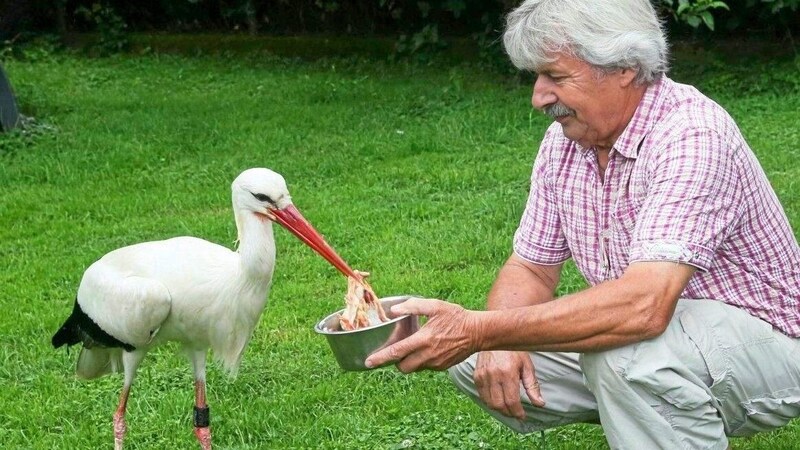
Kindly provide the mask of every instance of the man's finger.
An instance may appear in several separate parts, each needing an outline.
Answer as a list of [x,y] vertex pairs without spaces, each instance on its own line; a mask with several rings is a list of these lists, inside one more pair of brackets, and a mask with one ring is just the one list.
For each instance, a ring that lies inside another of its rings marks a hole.
[[370,355],[365,361],[365,367],[370,368],[377,367],[389,362],[395,361],[399,361],[412,352],[415,347],[413,340],[416,335],[412,335],[412,336],[376,352]]
[[520,399],[519,386],[518,382],[511,385],[503,385],[504,402],[508,411],[507,415],[524,421],[526,415]]
[[418,352],[411,352],[403,358],[396,364],[396,368],[402,373],[406,374],[420,370],[422,367],[422,365],[425,361],[423,356]]
[[488,398],[484,399],[489,407],[497,411],[506,416],[511,416],[511,412],[509,411],[505,401],[502,385],[498,383],[493,383],[487,391],[489,393]]
[[544,407],[545,402],[541,394],[540,384],[532,370],[525,368],[522,372],[522,376],[521,380],[526,393],[532,404],[538,407]]
[[392,306],[391,310],[393,314],[398,316],[407,314],[428,316],[433,310],[435,299],[429,299],[412,297],[405,301]]

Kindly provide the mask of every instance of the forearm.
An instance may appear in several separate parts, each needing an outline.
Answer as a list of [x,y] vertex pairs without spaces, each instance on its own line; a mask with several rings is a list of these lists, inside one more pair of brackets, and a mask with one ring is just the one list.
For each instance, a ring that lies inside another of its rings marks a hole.
[[626,344],[635,339],[640,339],[641,330],[629,320],[631,304],[618,296],[601,298],[603,289],[599,286],[548,303],[517,308],[510,310],[479,313],[479,321],[485,331],[478,333],[486,339],[480,344],[481,350],[503,349],[512,350],[545,351],[592,351]]
[[476,325],[482,329],[476,334],[484,339],[478,343],[481,350],[508,349],[547,351],[593,351],[621,346],[657,336],[664,330],[672,315],[677,299],[693,273],[693,269],[686,266],[669,263],[653,263],[639,266],[632,273],[615,280],[611,280],[580,292],[543,304],[521,307],[513,310],[477,312]]

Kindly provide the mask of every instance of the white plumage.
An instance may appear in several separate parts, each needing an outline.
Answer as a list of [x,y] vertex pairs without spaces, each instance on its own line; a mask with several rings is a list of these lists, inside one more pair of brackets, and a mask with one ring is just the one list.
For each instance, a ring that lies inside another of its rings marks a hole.
[[126,427],[124,417],[128,394],[138,366],[149,349],[168,341],[179,342],[193,364],[196,392],[195,417],[195,433],[203,448],[211,448],[208,411],[205,401],[205,361],[208,348],[229,372],[235,372],[267,301],[275,260],[275,250],[272,222],[277,221],[319,253],[346,275],[354,273],[294,207],[283,177],[269,169],[257,168],[244,171],[232,182],[232,201],[238,236],[238,251],[193,237],[178,237],[161,241],[147,242],[117,249],[105,255],[86,270],[79,287],[73,313],[53,337],[54,347],[83,343],[77,366],[78,377],[92,378],[114,371],[124,371],[124,383],[118,410],[114,417],[115,447],[121,449]]

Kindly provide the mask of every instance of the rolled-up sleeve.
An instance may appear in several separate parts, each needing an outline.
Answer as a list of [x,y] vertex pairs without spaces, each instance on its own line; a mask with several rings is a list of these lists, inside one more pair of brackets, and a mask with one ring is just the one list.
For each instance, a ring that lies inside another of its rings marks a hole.
[[736,154],[737,150],[716,131],[709,129],[689,129],[677,139],[664,145],[649,172],[653,178],[649,184],[649,191],[639,213],[630,248],[629,263],[640,261],[672,261],[692,265],[706,272],[710,269],[717,249],[735,226],[742,214],[743,192],[737,167],[741,157]]

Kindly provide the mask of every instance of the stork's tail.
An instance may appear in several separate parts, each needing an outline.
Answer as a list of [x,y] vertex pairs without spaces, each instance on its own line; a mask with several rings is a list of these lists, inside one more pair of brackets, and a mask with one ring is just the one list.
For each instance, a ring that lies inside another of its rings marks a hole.
[[90,379],[98,377],[110,373],[123,371],[122,354],[122,350],[118,348],[105,348],[101,347],[87,348],[83,347],[78,359],[76,373],[79,378]]

